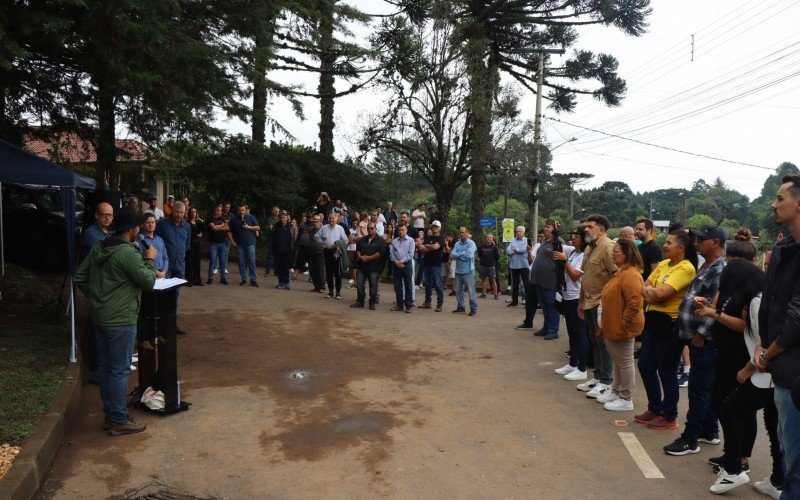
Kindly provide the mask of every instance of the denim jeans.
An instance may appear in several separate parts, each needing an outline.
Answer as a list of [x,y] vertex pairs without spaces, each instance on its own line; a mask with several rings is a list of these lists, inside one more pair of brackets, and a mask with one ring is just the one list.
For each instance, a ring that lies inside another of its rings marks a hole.
[[226,240],[224,243],[224,251],[222,256],[222,260],[225,264],[227,270],[227,264],[230,250],[231,246],[230,240]]
[[413,306],[413,297],[412,293],[413,289],[413,267],[411,261],[405,263],[404,268],[398,268],[392,261],[393,270],[395,294],[396,294],[396,306],[410,308]]
[[607,385],[611,385],[613,381],[613,361],[606,347],[604,339],[596,335],[597,328],[599,327],[598,320],[598,306],[584,310],[584,316],[587,326],[588,339],[592,353],[592,358],[594,366],[593,378],[597,379],[601,383]]
[[569,365],[576,368],[585,373],[588,354],[589,345],[586,321],[577,316],[579,299],[564,300],[564,316],[568,333],[570,354]]
[[125,423],[128,419],[127,403],[128,385],[132,355],[136,337],[136,325],[122,325],[118,326],[96,326],[98,353],[98,376],[99,388],[105,416],[105,423]]
[[249,273],[249,278],[251,283],[255,283],[257,281],[256,274],[256,263],[255,259],[256,255],[255,249],[255,245],[239,245],[236,247],[238,260],[238,265],[240,273],[241,281],[246,281]]
[[678,327],[675,323],[671,332],[667,337],[660,337],[648,332],[643,333],[638,365],[639,372],[648,397],[648,409],[655,414],[662,415],[669,420],[674,420],[678,413],[679,390],[677,376],[677,369],[681,351],[684,345],[678,337]]
[[470,304],[470,311],[477,311],[477,299],[475,289],[474,271],[470,271],[469,273],[463,274],[456,273],[456,297],[459,310],[460,309],[465,309],[464,294],[464,286],[466,283],[467,290],[469,294]]
[[366,282],[369,281],[369,303],[373,304],[377,303],[379,290],[378,291],[380,271],[366,271],[359,268],[356,280],[357,292],[357,302],[363,305],[366,298]]
[[444,298],[444,292],[442,278],[442,266],[438,265],[430,266],[424,265],[423,269],[425,274],[424,280],[425,288],[425,303],[431,303],[433,291],[435,288],[437,295],[437,304],[443,304]]
[[[686,425],[682,436],[690,440],[695,440],[699,437],[713,434],[719,432],[717,413],[711,406],[711,389],[713,380],[716,355],[716,347],[713,341],[706,339],[703,347],[696,347],[689,341],[683,341],[683,345],[689,345],[691,368],[689,376],[688,401],[689,405],[686,417]],[[674,358],[677,363],[679,354]],[[677,373],[677,364],[675,372]]]
[[778,435],[783,455],[783,466],[785,476],[781,499],[793,499],[800,498],[800,431],[800,412],[794,405],[791,395],[791,389],[775,386],[774,391],[774,399],[778,412]]
[[544,321],[543,330],[546,336],[554,336],[558,335],[559,329],[560,316],[555,307],[555,303],[556,291],[552,289],[536,286],[538,302],[544,317]]
[[227,255],[227,245],[226,241],[221,243],[212,243],[209,245],[210,261],[208,269],[208,278],[210,281],[213,277],[213,273],[214,269],[218,269],[220,274],[220,279],[225,280],[226,265],[227,263],[225,259]]

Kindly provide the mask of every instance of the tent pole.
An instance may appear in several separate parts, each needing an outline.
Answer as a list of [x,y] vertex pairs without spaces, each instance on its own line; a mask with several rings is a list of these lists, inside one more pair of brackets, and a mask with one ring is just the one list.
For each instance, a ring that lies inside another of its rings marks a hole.
[[70,360],[71,364],[77,362],[77,349],[76,336],[75,313],[75,306],[74,301],[75,295],[74,291],[75,289],[73,279],[74,278],[70,277],[70,304],[71,338]]
[[0,276],[4,276],[5,274],[4,246],[3,227],[3,219],[2,206],[3,202],[2,191],[2,183],[0,183]]

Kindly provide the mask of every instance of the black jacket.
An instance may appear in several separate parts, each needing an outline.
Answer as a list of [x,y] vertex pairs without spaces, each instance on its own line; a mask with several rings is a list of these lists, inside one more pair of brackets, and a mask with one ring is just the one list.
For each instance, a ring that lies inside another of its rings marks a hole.
[[290,224],[284,226],[279,222],[274,225],[271,244],[272,244],[272,251],[277,253],[284,252],[291,252],[293,244],[292,228]]
[[759,331],[762,346],[766,348],[774,342],[779,346],[788,350],[770,360],[774,385],[785,388],[790,388],[793,382],[800,374],[800,247],[791,236],[783,239],[774,247],[768,270],[766,286],[762,298],[759,314]]

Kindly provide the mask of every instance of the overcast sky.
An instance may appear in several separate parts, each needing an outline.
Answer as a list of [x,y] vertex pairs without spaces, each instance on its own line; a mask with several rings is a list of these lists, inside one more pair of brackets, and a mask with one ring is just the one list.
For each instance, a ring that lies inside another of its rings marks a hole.
[[[586,172],[596,176],[585,186],[592,187],[609,180],[626,181],[635,192],[671,187],[687,188],[700,176],[710,183],[718,176],[731,186],[752,198],[757,197],[766,177],[783,161],[800,163],[798,139],[800,104],[800,31],[796,30],[800,13],[800,0],[653,0],[648,32],[640,38],[627,37],[615,29],[593,26],[580,28],[581,37],[576,47],[615,55],[620,63],[619,73],[628,83],[628,93],[621,107],[609,108],[583,97],[575,113],[557,114],[545,108],[544,115],[567,123],[544,120],[544,140],[555,148],[553,165],[557,172]],[[336,100],[336,156],[357,155],[356,138],[359,120],[380,107],[383,99],[378,91],[368,90]],[[311,98],[305,100],[305,121],[296,118],[288,104],[279,100],[271,103],[269,114],[290,130],[300,144],[317,145],[319,104]],[[708,159],[644,145],[581,129],[573,124],[666,147],[753,165],[749,166]],[[317,80],[311,75],[277,74],[272,76],[284,83],[301,83],[309,90],[316,90]],[[350,1],[367,12],[385,11],[378,1]],[[534,118],[534,97],[528,93],[523,100],[523,117]],[[249,125],[231,121],[225,125],[229,131],[249,134]],[[694,58],[692,62],[692,35],[694,35]],[[561,145],[574,136],[577,140]]]

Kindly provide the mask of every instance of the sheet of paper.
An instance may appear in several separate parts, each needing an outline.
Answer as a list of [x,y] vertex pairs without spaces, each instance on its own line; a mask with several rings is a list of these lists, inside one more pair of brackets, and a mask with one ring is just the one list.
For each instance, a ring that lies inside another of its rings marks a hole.
[[165,278],[161,279],[156,279],[153,290],[163,290],[186,283],[188,281],[180,278],[170,278],[168,279]]

